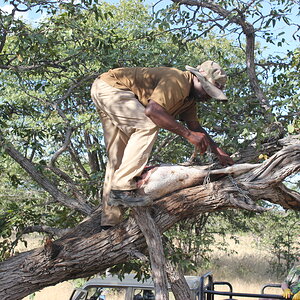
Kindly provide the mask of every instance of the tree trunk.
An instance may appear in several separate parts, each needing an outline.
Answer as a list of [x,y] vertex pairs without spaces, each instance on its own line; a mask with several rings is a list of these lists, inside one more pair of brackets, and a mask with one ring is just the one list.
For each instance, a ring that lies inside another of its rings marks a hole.
[[[90,276],[102,271],[116,264],[125,262],[134,257],[134,252],[146,252],[146,241],[135,220],[132,216],[118,225],[106,231],[100,232],[100,211],[96,211],[87,219],[73,229],[67,234],[53,243],[47,243],[42,247],[16,255],[0,264],[0,280],[1,284],[0,295],[1,300],[13,299],[17,300],[45,287],[70,279]],[[205,185],[199,185],[174,192],[156,200],[152,208],[152,217],[158,229],[161,233],[167,230],[177,222],[184,219],[194,217],[203,212],[217,211],[229,208],[241,208],[254,211],[262,211],[260,207],[256,205],[255,201],[263,199],[280,205],[284,208],[300,210],[300,194],[287,188],[282,184],[282,180],[293,173],[299,172],[300,166],[300,145],[298,144],[283,149],[257,167],[243,174],[233,178],[227,176]]]
[[192,296],[191,291],[186,281],[183,273],[179,266],[177,266],[172,262],[167,260],[166,269],[168,280],[171,286],[172,291],[174,295],[175,300],[192,300]]
[[165,266],[166,266],[166,261],[162,242],[161,238],[161,234],[156,224],[152,218],[150,214],[151,208],[147,207],[145,208],[134,208],[134,217],[138,225],[144,236],[146,241],[150,259],[152,274],[152,278],[154,283],[155,291],[155,299],[160,300],[168,300],[169,298],[167,282],[167,278]]

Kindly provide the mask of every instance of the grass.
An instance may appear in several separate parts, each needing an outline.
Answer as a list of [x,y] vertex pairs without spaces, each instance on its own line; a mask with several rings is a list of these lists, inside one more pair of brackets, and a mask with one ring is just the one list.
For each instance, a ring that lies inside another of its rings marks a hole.
[[[229,249],[235,252],[229,255],[219,250],[215,250],[212,255],[211,266],[207,269],[199,269],[199,270],[197,275],[212,271],[213,275],[215,281],[226,281],[232,283],[234,292],[260,293],[262,285],[269,283],[280,283],[282,279],[277,279],[275,275],[271,276],[267,271],[270,267],[268,262],[271,258],[268,252],[257,245],[251,236],[239,236],[240,243],[236,244],[233,240],[228,239]],[[68,300],[75,285],[73,281],[61,283],[55,286],[46,288],[39,292],[36,292],[34,298],[28,296],[22,300]],[[19,251],[29,250],[28,248],[32,248],[41,246],[41,241],[40,236],[35,235],[30,239],[27,250],[24,246],[19,246]],[[276,294],[280,293],[280,289],[268,289],[267,292]],[[228,289],[225,285],[224,287],[218,287],[215,289],[228,291]],[[226,299],[226,296],[215,296],[216,300]],[[243,298],[239,297],[239,300],[244,299],[252,299],[250,298]]]
[[41,291],[35,293],[34,298],[33,295],[23,298],[23,300],[68,300],[71,295],[74,288],[73,284],[70,282],[64,282],[54,286],[48,287],[44,289]]
[[[270,267],[269,262],[272,258],[266,249],[262,249],[256,244],[254,239],[250,236],[240,236],[238,245],[233,240],[227,239],[229,245],[229,249],[234,251],[234,253],[228,254],[218,250],[215,250],[212,255],[211,266],[208,270],[202,269],[198,270],[201,275],[210,270],[213,274],[214,281],[224,281],[232,283],[234,293],[235,292],[253,293],[260,294],[263,285],[271,283],[280,283],[284,278],[278,279],[276,276],[269,273]],[[271,294],[280,294],[282,289],[275,288],[269,288],[264,292]],[[215,290],[229,291],[228,286],[218,286]],[[227,296],[216,296],[215,299],[223,299]],[[247,297],[240,297],[237,299],[252,299]]]

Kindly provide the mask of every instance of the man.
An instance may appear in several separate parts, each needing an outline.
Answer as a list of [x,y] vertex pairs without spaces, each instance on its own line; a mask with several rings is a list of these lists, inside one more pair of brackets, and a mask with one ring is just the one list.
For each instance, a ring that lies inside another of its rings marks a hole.
[[300,300],[300,257],[298,257],[298,261],[292,268],[289,272],[286,278],[282,284],[281,287],[282,288],[283,292],[282,296],[287,299],[298,300]]
[[[188,141],[204,153],[209,145],[223,165],[233,165],[233,160],[222,149],[217,146],[198,122],[196,107],[196,101],[206,101],[212,98],[220,100],[228,100],[222,91],[226,82],[226,75],[223,69],[216,63],[212,61],[206,61],[196,68],[186,67],[187,71],[181,71],[177,69],[165,67],[151,68],[120,68],[111,70],[99,76],[93,84],[91,91],[92,98],[102,121],[104,136],[108,158],[103,193],[103,210],[101,222],[102,226],[113,226],[121,221],[122,211],[119,206],[129,207],[134,206],[145,206],[151,204],[150,199],[138,192],[135,178],[141,174],[147,162],[160,127],[184,137]],[[176,121],[177,116],[181,120],[186,122],[187,127]]]
[[[300,300],[300,256],[298,256],[297,259],[296,263],[294,265],[289,271],[287,276],[281,285],[282,291],[283,289],[282,297],[286,299],[296,300]],[[258,300],[277,300],[274,298],[261,298]]]

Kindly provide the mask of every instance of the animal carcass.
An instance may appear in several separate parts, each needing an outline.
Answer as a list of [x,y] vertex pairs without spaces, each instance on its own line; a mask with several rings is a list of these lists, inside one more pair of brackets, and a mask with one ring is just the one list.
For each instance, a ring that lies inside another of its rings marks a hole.
[[246,172],[260,165],[258,164],[250,164],[247,163],[243,164],[235,164],[235,165],[219,169],[211,169],[211,166],[192,166],[170,165],[161,165],[150,169],[142,174],[138,181],[139,193],[147,196],[154,200],[159,198],[174,191],[197,185],[202,184],[204,180],[208,176],[213,178],[220,177],[223,175],[230,174],[236,176]]

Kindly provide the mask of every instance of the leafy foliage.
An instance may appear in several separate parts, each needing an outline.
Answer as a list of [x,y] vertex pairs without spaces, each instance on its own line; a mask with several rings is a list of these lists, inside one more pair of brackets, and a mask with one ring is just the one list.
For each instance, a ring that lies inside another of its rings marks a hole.
[[299,251],[299,235],[298,233],[300,228],[299,213],[291,211],[285,213],[276,211],[274,212],[269,212],[260,216],[259,218],[249,219],[249,228],[258,236],[261,246],[268,250],[272,255],[273,259],[270,263],[270,268],[269,272],[273,273],[275,272],[278,278],[289,271],[298,257]]

